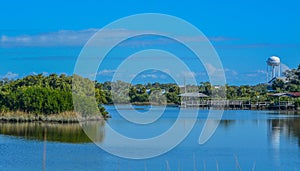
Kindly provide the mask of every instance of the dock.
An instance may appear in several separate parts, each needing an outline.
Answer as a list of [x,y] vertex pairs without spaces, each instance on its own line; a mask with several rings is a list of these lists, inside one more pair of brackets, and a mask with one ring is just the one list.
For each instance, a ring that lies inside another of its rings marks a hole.
[[244,110],[294,110],[295,106],[294,102],[290,101],[282,101],[279,103],[272,103],[268,101],[260,102],[253,102],[249,100],[228,100],[212,99],[210,100],[196,100],[182,101],[180,105],[180,107],[185,108],[206,108],[208,109],[212,108],[221,109]]

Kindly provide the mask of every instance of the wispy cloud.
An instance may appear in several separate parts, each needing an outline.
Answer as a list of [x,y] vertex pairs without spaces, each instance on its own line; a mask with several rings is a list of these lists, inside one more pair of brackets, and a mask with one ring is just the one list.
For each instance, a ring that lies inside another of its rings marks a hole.
[[158,75],[154,74],[141,74],[141,76],[140,74],[141,78],[158,78]]
[[10,36],[2,35],[0,38],[0,46],[3,47],[27,46],[33,46],[42,47],[47,46],[45,47],[52,46],[82,46],[92,35],[96,33],[98,29],[94,29],[92,28],[90,29],[82,30],[78,31],[70,30],[62,30],[55,32],[46,33],[33,35],[26,35]]
[[267,71],[263,70],[258,70],[254,71],[242,74],[245,75],[242,77],[247,78],[247,77],[250,78],[248,77],[261,78],[259,79],[263,78],[266,78]]
[[8,71],[5,75],[1,76],[0,77],[3,78],[14,79],[18,77],[19,75],[20,74],[14,73],[9,71],[9,73]]
[[196,76],[196,73],[192,71],[188,71],[184,72],[185,71],[182,72],[178,75],[179,77],[192,78]]
[[[46,33],[30,35],[31,34],[18,35],[14,36],[2,35],[0,37],[0,47],[40,47],[63,46],[82,46],[100,29],[93,28],[82,30],[62,30],[55,32]],[[173,43],[175,42],[161,37],[153,38],[147,38],[143,39],[143,37],[137,40],[131,41],[122,45],[133,46],[142,46],[156,44],[166,44]],[[120,37],[126,36],[132,33],[138,33],[141,31],[130,30],[119,28],[121,29],[112,29],[102,30],[105,40],[106,41],[102,41],[103,44],[108,42],[108,41],[116,39]],[[213,36],[208,38],[209,40],[215,42],[236,40],[236,38],[233,38],[221,36]],[[180,37],[184,40],[192,42],[205,41],[204,37],[194,36],[186,36],[184,37]],[[148,31],[154,34],[160,34],[153,31],[154,32]]]
[[14,60],[35,60],[33,61],[40,60],[45,61],[52,60],[50,61],[55,60],[53,61],[58,60],[73,60],[77,58],[76,56],[41,56],[37,57],[15,57],[11,59]]
[[217,48],[228,49],[246,49],[263,48],[299,48],[300,46],[300,44],[284,44],[268,43],[257,43],[255,44],[227,44],[217,45],[213,45]]
[[105,69],[100,71],[96,74],[99,76],[112,76],[116,71],[117,70],[113,70]]
[[214,66],[214,65],[210,63],[206,63],[205,66],[207,70],[208,74],[215,75],[222,75],[223,73],[226,74],[224,73],[229,73],[233,75],[237,75],[237,72],[233,70],[226,68],[218,68]]
[[284,73],[289,70],[291,70],[288,66],[282,63],[280,64],[281,70],[281,72]]
[[212,36],[207,38],[209,39],[209,40],[213,42],[217,42],[228,41],[232,41],[241,40],[238,38],[232,37],[218,36]]
[[139,77],[143,79],[159,79],[167,77],[167,75],[164,71],[160,71],[151,69],[146,71],[145,71],[141,73],[134,75],[137,77]]

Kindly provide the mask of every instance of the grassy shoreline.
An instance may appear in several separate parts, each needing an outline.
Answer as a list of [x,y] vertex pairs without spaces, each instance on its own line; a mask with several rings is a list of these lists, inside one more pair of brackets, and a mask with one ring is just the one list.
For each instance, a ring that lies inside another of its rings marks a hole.
[[[15,123],[35,122],[50,123],[78,123],[88,121],[94,121],[105,120],[111,117],[112,116],[107,115],[107,117],[99,116],[79,117],[79,116],[76,112],[72,111],[68,111],[57,114],[51,114],[47,115],[43,114],[34,114],[21,111],[11,111],[7,112],[0,112],[0,122]],[[283,114],[300,114],[300,110],[296,110],[267,110],[265,111],[270,111],[279,112]],[[140,103],[136,103],[132,105],[146,106],[150,104]],[[224,109],[227,110],[237,110],[235,109]],[[175,104],[168,104],[168,105],[172,106]],[[250,109],[253,110],[260,110],[258,109]],[[161,105],[157,105],[155,106],[159,106]]]
[[105,118],[102,116],[79,117],[79,116],[76,112],[72,111],[68,111],[56,114],[51,114],[47,115],[41,114],[35,114],[19,111],[12,111],[8,112],[4,112],[0,113],[0,122],[9,122],[13,123],[13,122],[17,123],[28,122],[36,122],[55,123],[77,123],[87,121],[95,121],[102,120],[109,118],[109,116]]

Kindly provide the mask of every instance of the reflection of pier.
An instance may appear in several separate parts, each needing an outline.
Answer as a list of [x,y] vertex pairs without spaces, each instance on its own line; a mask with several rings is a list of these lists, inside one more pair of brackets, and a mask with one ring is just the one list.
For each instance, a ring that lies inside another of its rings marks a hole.
[[291,110],[295,109],[295,106],[293,102],[287,101],[282,101],[282,102],[270,104],[269,108],[271,109],[278,110]]
[[275,148],[279,148],[280,142],[280,137],[284,135],[285,136],[289,137],[293,137],[297,139],[298,140],[298,144],[300,147],[300,118],[296,118],[290,118],[276,119],[272,119],[268,120],[268,135],[272,144],[273,147]]
[[280,147],[280,137],[281,131],[282,131],[284,127],[283,122],[279,119],[274,119],[272,120],[268,120],[268,125],[269,125],[268,129],[269,129],[268,133],[270,134],[268,134],[270,141],[270,142],[272,145],[274,149],[279,149]]

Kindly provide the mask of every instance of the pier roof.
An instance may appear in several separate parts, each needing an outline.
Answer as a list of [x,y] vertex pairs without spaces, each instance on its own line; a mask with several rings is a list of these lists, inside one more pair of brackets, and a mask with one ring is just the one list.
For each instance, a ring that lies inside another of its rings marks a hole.
[[271,95],[271,96],[282,97],[300,97],[300,92],[290,92],[288,93],[276,93]]
[[292,97],[300,97],[300,92],[290,92],[286,94],[290,95]]

